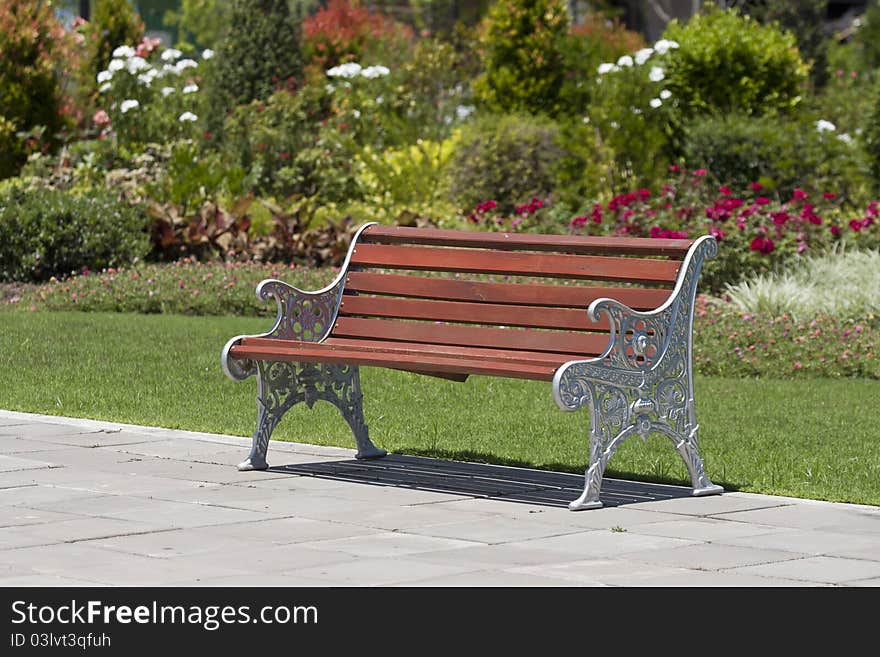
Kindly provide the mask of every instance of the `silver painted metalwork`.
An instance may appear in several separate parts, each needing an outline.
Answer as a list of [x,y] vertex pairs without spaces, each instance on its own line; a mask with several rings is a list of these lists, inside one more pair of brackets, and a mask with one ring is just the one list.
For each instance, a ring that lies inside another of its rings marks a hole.
[[674,290],[665,304],[650,312],[635,311],[612,299],[605,298],[594,301],[587,311],[591,321],[598,321],[603,313],[608,319],[611,327],[609,343],[604,353],[595,359],[569,362],[558,369],[553,380],[553,397],[562,410],[575,411],[587,405],[590,410],[590,457],[583,494],[568,506],[572,511],[602,507],[599,497],[603,474],[609,461],[619,446],[632,435],[639,435],[644,439],[653,431],[670,438],[684,461],[692,481],[694,496],[723,493],[722,487],[713,484],[706,475],[699,451],[693,389],[692,352],[692,333],[693,313],[699,276],[704,260],[716,256],[718,247],[715,237],[707,236],[695,241],[684,259]]
[[358,458],[375,458],[385,456],[387,452],[376,447],[370,440],[362,409],[362,397],[358,366],[253,360],[230,358],[230,349],[246,337],[267,337],[319,343],[330,333],[338,313],[350,260],[360,235],[372,222],[361,227],[353,237],[349,251],[337,277],[331,284],[317,291],[304,291],[276,279],[263,280],[257,287],[256,294],[262,300],[275,299],[278,309],[274,326],[266,333],[250,336],[236,336],[227,342],[220,355],[223,372],[233,381],[241,381],[255,374],[258,379],[258,419],[250,456],[238,466],[240,470],[267,469],[266,456],[271,434],[285,413],[298,402],[305,402],[310,409],[317,400],[327,401],[337,407],[351,428],[356,441]]

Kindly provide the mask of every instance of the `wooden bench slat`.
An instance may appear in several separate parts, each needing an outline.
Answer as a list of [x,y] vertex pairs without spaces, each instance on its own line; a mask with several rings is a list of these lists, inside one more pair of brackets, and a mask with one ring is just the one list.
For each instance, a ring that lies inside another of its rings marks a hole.
[[473,249],[450,249],[427,247],[372,244],[359,244],[352,252],[351,265],[396,269],[534,276],[606,281],[626,281],[652,284],[673,282],[681,263],[677,261],[634,258],[618,258],[603,256],[586,256],[550,253],[490,252]]
[[455,301],[464,301],[519,305],[551,306],[586,309],[595,299],[607,297],[615,299],[636,310],[654,310],[667,301],[670,295],[670,289],[613,287],[592,287],[540,284],[522,284],[433,278],[401,274],[364,272],[349,272],[346,278],[345,291]]
[[610,331],[609,324],[605,316],[595,323],[588,320],[586,309],[576,309],[527,306],[517,306],[422,299],[411,299],[387,297],[355,296],[345,296],[341,304],[339,314],[343,316],[370,316],[400,319],[428,320],[477,324],[559,329],[582,331]]
[[577,333],[528,329],[482,327],[370,318],[339,317],[331,333],[332,337],[360,338],[459,346],[467,346],[570,354],[574,357],[590,357],[602,353],[608,345],[608,334],[598,333]]
[[[570,354],[497,349],[401,342],[378,340],[338,338],[328,338],[318,344],[331,351],[362,351],[376,353],[401,354],[426,354],[431,356],[459,358],[491,362],[508,362],[551,366],[556,367],[566,362],[578,359]],[[293,341],[275,338],[262,338],[246,337],[241,342],[241,346],[270,347],[285,348]]]
[[350,364],[370,366],[391,366],[397,369],[410,369],[406,366],[426,371],[454,374],[474,374],[546,381],[552,380],[556,368],[548,365],[481,361],[444,356],[417,354],[392,354],[377,352],[327,349],[320,344],[289,341],[287,345],[281,347],[263,346],[234,346],[229,353],[236,358],[262,359],[276,361]]
[[498,250],[528,250],[587,255],[600,255],[623,254],[649,256],[664,256],[683,259],[694,240],[690,239],[664,239],[616,237],[612,238],[563,235],[547,235],[508,233],[479,233],[470,231],[388,226],[376,226],[368,227],[362,235],[361,241],[388,244],[418,244],[432,246],[483,247]]

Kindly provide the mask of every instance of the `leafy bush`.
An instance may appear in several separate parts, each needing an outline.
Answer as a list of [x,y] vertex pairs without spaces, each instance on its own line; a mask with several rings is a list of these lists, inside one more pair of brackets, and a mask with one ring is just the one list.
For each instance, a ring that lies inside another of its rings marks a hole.
[[295,92],[277,91],[265,101],[256,101],[237,107],[229,116],[224,127],[225,138],[224,147],[236,162],[251,172],[260,191],[271,195],[317,197],[323,201],[341,200],[357,195],[353,180],[354,175],[352,138],[346,134],[347,124],[330,121],[331,100],[324,83],[308,84]]
[[764,24],[777,23],[779,27],[794,34],[799,51],[810,68],[810,77],[814,86],[820,89],[828,80],[828,53],[831,42],[830,36],[825,31],[824,24],[828,15],[828,0],[746,0],[737,5],[740,10]]
[[180,0],[179,9],[167,11],[163,18],[163,23],[178,30],[177,47],[183,50],[192,50],[198,48],[215,48],[221,39],[223,31],[229,23],[229,16],[230,4],[227,0]]
[[552,115],[560,111],[559,98],[564,79],[565,69],[564,46],[569,27],[567,4],[560,0],[500,0],[491,7],[482,27],[481,45],[484,50],[484,73],[474,81],[474,95],[480,104],[496,112],[522,112],[534,114],[544,113]]
[[59,132],[66,123],[62,111],[62,95],[55,72],[70,55],[69,41],[50,4],[36,0],[8,0],[0,4],[0,179],[15,175],[30,152],[51,150],[59,144]]
[[799,120],[775,116],[752,117],[741,115],[732,115],[725,117],[706,117],[697,119],[688,125],[683,142],[683,157],[688,167],[707,169],[716,182],[741,188],[751,182],[760,180],[764,186],[771,187],[783,196],[790,196],[798,186],[829,190],[857,202],[863,200],[870,184],[865,161],[853,137],[837,131],[831,122],[805,117]]
[[233,0],[229,14],[229,26],[217,48],[217,59],[210,76],[208,97],[211,112],[208,128],[219,135],[228,110],[254,100],[267,98],[282,84],[299,77],[302,66],[300,47],[300,27],[290,14],[287,0]]
[[488,116],[464,126],[455,145],[455,149],[449,168],[449,189],[452,200],[468,210],[487,200],[496,201],[500,212],[513,212],[516,204],[533,197],[547,198],[556,186],[556,177],[561,160],[568,154],[561,143],[561,129],[551,120],[513,115],[501,116]]
[[137,44],[143,37],[145,26],[129,0],[95,0],[91,22],[87,27],[86,33],[90,48],[90,62],[89,67],[92,80],[101,71],[106,69],[113,56],[113,51],[121,44]]
[[397,59],[391,63],[406,59],[407,46],[413,35],[411,29],[378,12],[371,12],[369,8],[351,0],[332,0],[324,7],[320,8],[315,14],[303,21],[303,48],[306,58],[322,70],[349,61],[361,61],[380,54],[386,61],[389,56]]
[[628,30],[616,19],[609,19],[598,13],[588,12],[577,25],[573,25],[565,42],[564,52],[565,58],[565,78],[560,93],[560,103],[566,114],[575,116],[584,114],[594,93],[597,67],[604,61],[615,61],[622,56],[640,49],[645,45],[640,34]]
[[668,54],[680,46],[675,42],[661,39],[651,47],[643,48],[630,55],[623,55],[614,62],[606,62],[599,65],[594,73],[598,75],[596,91],[583,120],[595,127],[600,148],[609,149],[610,170],[606,177],[612,193],[635,187],[654,184],[665,174],[672,148],[671,138],[675,133],[675,117],[678,100],[669,89],[665,71]]
[[667,85],[677,99],[685,117],[708,112],[723,114],[737,112],[749,115],[759,115],[772,110],[789,110],[800,102],[809,67],[802,61],[793,34],[781,31],[776,25],[762,25],[750,17],[741,15],[735,10],[722,10],[710,5],[707,11],[696,15],[684,24],[672,20],[663,36],[681,45],[669,53],[666,72],[668,79]]
[[14,188],[0,198],[0,229],[5,237],[0,244],[0,280],[39,281],[88,269],[96,269],[124,264],[147,254],[146,218],[143,212],[119,200],[116,194],[99,190],[81,198],[65,192],[44,189],[31,191]]

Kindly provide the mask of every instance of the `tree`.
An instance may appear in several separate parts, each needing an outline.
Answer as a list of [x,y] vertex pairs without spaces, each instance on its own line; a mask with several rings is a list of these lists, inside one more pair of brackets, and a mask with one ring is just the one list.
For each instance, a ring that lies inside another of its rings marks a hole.
[[225,116],[232,108],[255,100],[268,98],[282,82],[298,77],[302,70],[302,57],[300,49],[300,27],[289,11],[287,0],[233,0],[229,12],[229,24],[218,45],[213,70],[208,81],[209,96],[213,113],[209,120],[209,129],[219,134]]
[[564,47],[569,28],[569,18],[566,3],[561,0],[499,0],[490,10],[483,24],[483,35],[480,41],[483,51],[484,72],[474,83],[475,98],[486,108],[503,112],[522,111],[533,114],[556,114],[559,109],[559,95],[564,81],[565,67]]

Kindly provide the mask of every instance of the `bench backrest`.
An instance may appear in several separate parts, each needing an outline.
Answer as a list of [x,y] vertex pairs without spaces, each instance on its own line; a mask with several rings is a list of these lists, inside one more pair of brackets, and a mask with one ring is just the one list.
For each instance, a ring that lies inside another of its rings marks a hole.
[[[417,342],[431,344],[549,352],[591,357],[602,353],[608,345],[608,321],[592,323],[585,310],[596,298],[611,297],[637,310],[655,310],[669,299],[683,260],[694,240],[486,233],[373,225],[363,230],[352,250],[341,305],[330,337]],[[559,279],[578,283],[560,285]]]

